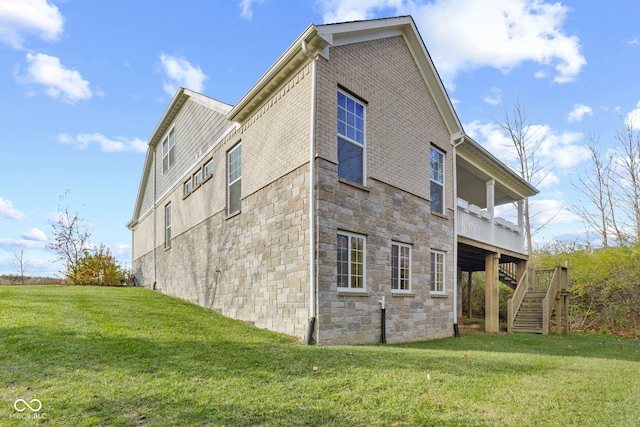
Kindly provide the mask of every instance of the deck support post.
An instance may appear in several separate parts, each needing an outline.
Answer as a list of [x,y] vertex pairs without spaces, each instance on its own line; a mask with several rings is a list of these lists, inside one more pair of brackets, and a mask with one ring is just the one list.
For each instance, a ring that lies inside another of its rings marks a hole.
[[489,333],[499,333],[499,254],[495,253],[492,253],[485,256],[485,331]]

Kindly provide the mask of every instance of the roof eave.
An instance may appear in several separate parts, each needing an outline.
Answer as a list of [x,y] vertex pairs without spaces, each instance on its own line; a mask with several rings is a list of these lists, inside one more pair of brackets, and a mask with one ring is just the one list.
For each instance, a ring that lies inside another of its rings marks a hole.
[[483,160],[498,176],[506,177],[509,182],[512,186],[517,188],[523,197],[532,197],[539,193],[539,190],[515,172],[469,136],[465,134],[464,137],[464,143],[457,151],[459,154],[463,149],[465,143],[471,148],[470,154],[479,160]]
[[298,69],[310,59],[303,49],[303,42],[309,51],[318,53],[324,49],[329,43],[319,35],[315,25],[310,25],[290,46],[256,83],[252,87],[231,110],[227,116],[228,120],[242,123],[266,101],[274,92],[278,90],[285,81],[290,77],[291,73]]

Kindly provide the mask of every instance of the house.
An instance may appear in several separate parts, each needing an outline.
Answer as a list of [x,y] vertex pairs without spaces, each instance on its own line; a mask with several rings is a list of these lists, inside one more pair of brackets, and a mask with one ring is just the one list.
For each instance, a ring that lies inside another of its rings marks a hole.
[[140,285],[179,297],[227,316],[323,345],[379,342],[383,334],[389,344],[454,336],[462,307],[459,282],[463,272],[486,271],[486,331],[498,332],[498,280],[503,276],[498,265],[510,265],[514,278],[522,277],[527,262],[520,207],[517,225],[494,216],[495,206],[517,204],[538,192],[465,134],[411,16],[384,19],[309,26],[234,107],[186,89],[178,90],[150,138],[133,217],[128,226],[132,231],[134,273]]

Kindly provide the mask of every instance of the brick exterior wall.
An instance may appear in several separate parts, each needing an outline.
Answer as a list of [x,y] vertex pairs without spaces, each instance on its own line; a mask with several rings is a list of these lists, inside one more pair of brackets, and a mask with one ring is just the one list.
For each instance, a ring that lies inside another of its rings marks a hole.
[[[402,37],[391,38],[330,48],[330,59],[317,58],[316,187],[315,197],[317,252],[317,319],[314,337],[319,344],[376,343],[380,338],[380,298],[387,297],[387,341],[391,343],[446,337],[453,335],[453,184],[450,135]],[[187,198],[182,197],[182,180],[155,205],[156,249],[134,258],[134,272],[143,286],[152,287],[154,276],[159,290],[259,326],[301,337],[305,336],[311,299],[309,292],[309,158],[311,78],[310,65],[303,67],[252,116],[201,158],[213,158],[216,170],[213,178]],[[366,99],[366,186],[357,186],[337,179],[336,104],[338,84]],[[366,236],[366,293],[356,294],[337,290],[336,243],[338,230]],[[242,142],[242,211],[231,216],[226,213],[226,153],[238,142]],[[407,243],[412,249],[412,292],[401,296],[391,292],[391,242]],[[429,149],[433,144],[445,153],[445,215],[435,215],[429,209]],[[445,294],[436,296],[430,292],[430,250],[445,252]],[[164,207],[170,200],[173,207],[174,231],[171,249],[164,250]],[[153,230],[153,213],[140,220],[135,233]],[[198,165],[184,174],[194,173]]]
[[[134,259],[133,268],[140,285],[150,288],[154,286],[163,293],[190,301],[232,318],[237,318],[271,330],[302,337],[306,332],[309,309],[309,290],[308,197],[311,66],[307,65],[297,73],[242,125],[201,156],[168,193],[156,203],[155,226],[156,249],[140,254]],[[227,183],[227,152],[238,143],[242,143],[242,196],[240,212],[228,215],[226,211]],[[215,170],[213,176],[186,198],[183,193],[183,182],[209,159],[213,159]],[[152,211],[139,221],[134,232],[134,243],[152,237],[154,216]],[[172,240],[170,249],[164,249],[164,206],[170,202],[172,206]],[[184,122],[181,110],[175,118],[176,123]],[[184,145],[190,141],[176,141]],[[204,126],[201,122],[192,126]]]
[[[393,343],[453,336],[453,282],[455,273],[453,263],[453,166],[449,148],[450,137],[446,127],[402,36],[331,48],[329,60],[318,59],[318,156],[317,165],[318,271],[318,302],[317,341],[321,344],[376,343],[381,337],[380,302],[383,295],[386,300],[386,340]],[[336,97],[339,86],[346,88],[366,101],[366,166],[367,178],[365,186],[353,185],[337,177]],[[338,230],[366,236],[366,293],[337,290],[336,240]],[[412,291],[408,294],[393,293],[391,289],[391,246],[394,241],[410,245],[412,254]],[[430,210],[429,151],[432,144],[445,153],[445,215],[433,214]],[[430,292],[430,250],[445,251],[445,294],[437,295]]]

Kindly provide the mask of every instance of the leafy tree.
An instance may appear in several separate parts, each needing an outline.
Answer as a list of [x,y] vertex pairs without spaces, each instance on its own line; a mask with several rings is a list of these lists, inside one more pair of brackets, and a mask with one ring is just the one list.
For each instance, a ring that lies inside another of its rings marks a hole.
[[85,250],[77,265],[75,280],[75,284],[86,285],[96,285],[115,286],[126,280],[130,277],[130,273],[119,265],[109,249],[104,244],[100,244],[95,250]]
[[571,328],[582,329],[628,335],[640,336],[640,313],[637,308],[640,304],[640,245],[619,246],[595,249],[587,245],[565,242],[555,242],[535,252],[536,268],[550,268],[567,263],[569,267],[569,283],[571,294]]
[[[53,241],[46,246],[51,250],[57,254],[58,258],[64,265],[65,270],[62,272],[69,284],[76,284],[78,277],[77,271],[80,261],[91,246],[89,241],[90,237],[90,233],[83,219],[77,214],[71,214],[68,207],[59,208],[57,220],[52,225],[52,229]],[[64,195],[59,198],[63,199],[69,195],[68,190]]]

